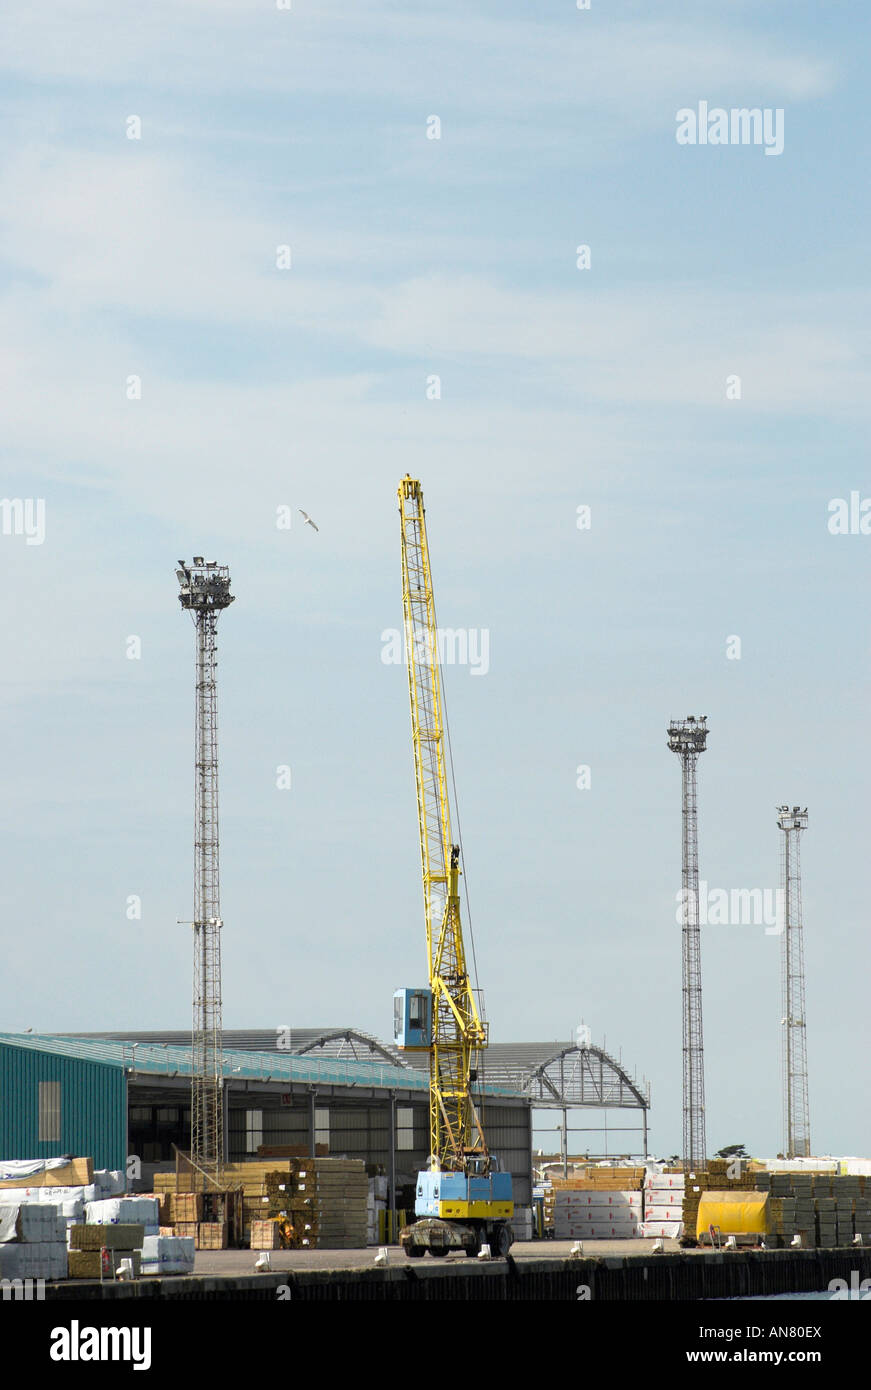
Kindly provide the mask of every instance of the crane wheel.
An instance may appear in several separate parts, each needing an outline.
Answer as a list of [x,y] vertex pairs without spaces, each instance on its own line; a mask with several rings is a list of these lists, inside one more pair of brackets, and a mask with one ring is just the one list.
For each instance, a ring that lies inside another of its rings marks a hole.
[[406,1247],[406,1253],[409,1258],[416,1259],[422,1258],[425,1254],[425,1247],[416,1245],[408,1244]]
[[504,1258],[508,1256],[512,1242],[510,1228],[505,1224],[497,1228],[493,1236],[494,1254],[499,1258]]

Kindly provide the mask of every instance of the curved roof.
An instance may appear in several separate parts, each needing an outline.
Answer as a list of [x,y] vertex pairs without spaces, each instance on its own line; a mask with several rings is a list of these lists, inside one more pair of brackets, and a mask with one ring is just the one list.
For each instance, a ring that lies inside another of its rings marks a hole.
[[619,1061],[602,1049],[592,1045],[584,1046],[557,1043],[493,1044],[486,1052],[482,1079],[488,1084],[509,1085],[530,1097],[536,1104],[614,1108],[649,1108],[649,1086],[630,1077]]
[[[485,1051],[478,1071],[481,1084],[505,1088],[529,1098],[535,1105],[610,1108],[650,1108],[649,1085],[630,1076],[619,1061],[602,1048],[555,1041],[523,1043],[492,1043]],[[291,1028],[266,1030],[223,1030],[224,1048],[240,1052],[275,1053],[352,1062],[370,1062],[414,1074],[416,1079],[429,1070],[427,1053],[402,1053],[374,1036],[352,1028]],[[172,1047],[190,1047],[190,1031],[131,1032],[77,1035]]]

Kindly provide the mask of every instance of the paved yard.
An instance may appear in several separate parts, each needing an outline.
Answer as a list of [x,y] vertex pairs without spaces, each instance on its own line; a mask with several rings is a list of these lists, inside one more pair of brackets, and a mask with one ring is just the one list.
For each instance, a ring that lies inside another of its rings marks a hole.
[[[376,1246],[360,1250],[298,1250],[269,1252],[272,1270],[315,1270],[369,1268],[373,1266],[377,1251]],[[260,1252],[248,1250],[229,1250],[225,1251],[200,1251],[196,1253],[195,1273],[226,1275],[252,1274]],[[583,1241],[584,1256],[621,1256],[649,1254],[655,1242],[651,1239]],[[574,1241],[549,1241],[516,1242],[511,1249],[511,1257],[519,1262],[534,1259],[567,1259]],[[421,1261],[410,1261],[397,1245],[388,1248],[389,1263],[420,1267]],[[426,1266],[464,1264],[467,1258],[460,1254],[451,1254],[441,1260],[424,1257]],[[677,1240],[665,1240],[663,1244],[667,1252],[677,1252],[680,1248]]]

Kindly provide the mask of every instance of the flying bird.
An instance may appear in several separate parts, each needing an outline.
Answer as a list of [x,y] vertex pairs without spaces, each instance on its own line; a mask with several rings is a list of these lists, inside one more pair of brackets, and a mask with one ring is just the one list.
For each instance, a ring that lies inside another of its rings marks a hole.
[[298,509],[300,513],[304,518],[305,524],[312,526],[315,531],[319,531],[319,529],[307,512],[302,509]]

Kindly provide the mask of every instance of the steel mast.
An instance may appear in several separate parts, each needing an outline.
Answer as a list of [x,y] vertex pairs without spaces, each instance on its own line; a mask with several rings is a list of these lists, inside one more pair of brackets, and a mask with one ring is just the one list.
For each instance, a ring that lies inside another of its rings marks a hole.
[[195,557],[191,566],[179,561],[180,606],[191,613],[196,629],[195,805],[194,954],[191,1110],[191,1159],[207,1173],[219,1180],[224,1161],[224,1121],[221,964],[221,933],[219,859],[217,691],[217,618],[231,602],[229,568]]
[[783,1038],[782,1061],[784,1152],[785,1158],[806,1157],[811,1155],[809,1118],[801,891],[800,838],[808,823],[807,808],[779,806],[777,825],[783,832],[781,864],[783,900],[782,965]]
[[700,944],[697,820],[696,764],[699,754],[705,750],[707,737],[706,716],[698,718],[690,716],[683,720],[674,720],[668,726],[668,747],[680,757],[682,774],[682,971],[683,1017],[682,1041],[683,1053],[683,1163],[686,1170],[691,1171],[704,1165],[706,1157],[704,1069]]
[[427,954],[432,1005],[430,1060],[430,1158],[442,1169],[483,1173],[489,1170],[489,1155],[471,1093],[476,1053],[487,1045],[487,1028],[479,1018],[465,960],[459,897],[459,848],[452,840],[445,762],[443,707],[438,661],[437,631],[421,483],[406,476],[397,490],[401,520],[403,602],[426,926]]

